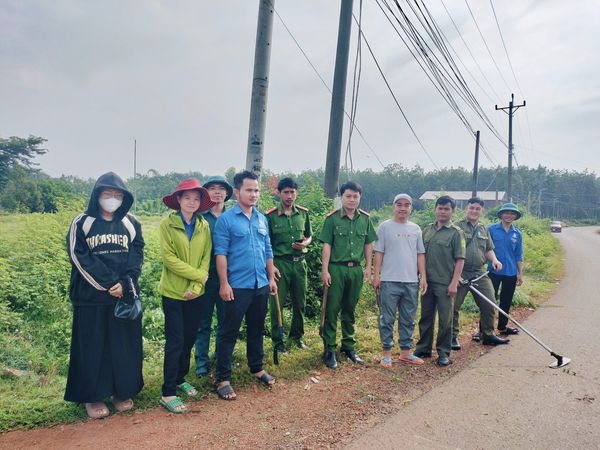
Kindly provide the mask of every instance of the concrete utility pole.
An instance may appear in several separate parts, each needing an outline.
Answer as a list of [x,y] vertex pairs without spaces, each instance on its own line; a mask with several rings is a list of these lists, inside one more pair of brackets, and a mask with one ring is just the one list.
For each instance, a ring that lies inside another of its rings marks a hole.
[[508,158],[508,173],[507,194],[508,202],[512,201],[512,164],[513,154],[512,131],[512,121],[513,115],[516,110],[521,107],[525,107],[526,103],[524,99],[522,105],[514,105],[514,94],[511,94],[511,100],[508,107],[503,107],[499,108],[495,104],[495,110],[501,110],[507,113],[509,117],[509,125]]
[[324,186],[326,195],[330,198],[334,198],[337,193],[340,164],[341,146],[343,128],[345,95],[351,31],[353,0],[342,0],[341,4],[334,77],[332,96],[327,154]]
[[479,155],[480,133],[479,129],[476,133],[476,144],[475,148],[474,167],[473,171],[472,192],[472,197],[476,197],[477,195],[478,175]]
[[271,46],[274,10],[274,0],[260,0],[256,40],[252,91],[247,150],[246,169],[256,174],[260,177],[263,166],[264,140],[265,136],[267,101]]
[[134,141],[133,164],[133,192],[134,200],[133,209],[134,213],[136,212],[137,198],[137,194],[136,196],[137,190],[136,178],[137,170],[137,141],[135,138]]

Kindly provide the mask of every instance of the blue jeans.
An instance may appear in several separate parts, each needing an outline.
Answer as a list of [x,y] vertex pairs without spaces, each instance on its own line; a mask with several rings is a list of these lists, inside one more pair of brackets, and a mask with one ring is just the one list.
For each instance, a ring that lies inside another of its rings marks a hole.
[[[216,306],[217,322],[217,326],[216,335],[218,335],[222,319],[223,302],[219,295],[220,284],[217,278],[209,278],[205,287],[205,293],[199,300],[201,303],[201,315],[195,343],[196,375],[204,375],[208,374],[210,367],[210,357],[209,357],[213,312]],[[218,352],[217,338],[215,339],[215,359]]]
[[415,325],[414,321],[418,304],[418,298],[419,282],[396,282],[382,281],[380,287],[380,307],[379,326],[381,343],[384,350],[388,350],[393,347],[394,337],[394,323],[396,319],[396,312],[399,311],[398,326],[398,331],[399,337],[398,342],[401,349],[411,349],[413,342],[413,334]]

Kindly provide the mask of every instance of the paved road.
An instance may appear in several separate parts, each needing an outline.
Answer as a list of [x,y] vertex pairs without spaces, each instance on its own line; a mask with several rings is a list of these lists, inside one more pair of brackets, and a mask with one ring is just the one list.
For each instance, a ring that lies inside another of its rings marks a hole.
[[600,449],[600,262],[600,230],[596,227],[566,228],[559,237],[565,251],[565,276],[555,295],[523,324],[526,328],[557,352],[571,358],[571,364],[562,369],[546,368],[555,359],[524,333],[512,339],[509,345],[500,347],[478,359],[469,368],[410,404],[398,413],[354,441],[349,447],[362,450],[374,448],[418,449]]

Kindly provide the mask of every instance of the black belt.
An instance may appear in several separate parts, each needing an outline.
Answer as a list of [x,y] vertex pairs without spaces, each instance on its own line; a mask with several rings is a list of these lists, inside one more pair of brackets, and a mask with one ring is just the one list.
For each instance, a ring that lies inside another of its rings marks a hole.
[[275,258],[279,258],[294,262],[297,262],[302,261],[305,259],[305,255],[293,256],[295,255],[281,255],[279,256],[275,256]]
[[360,266],[362,262],[358,261],[341,261],[339,262],[330,262],[330,264],[340,265],[350,267]]

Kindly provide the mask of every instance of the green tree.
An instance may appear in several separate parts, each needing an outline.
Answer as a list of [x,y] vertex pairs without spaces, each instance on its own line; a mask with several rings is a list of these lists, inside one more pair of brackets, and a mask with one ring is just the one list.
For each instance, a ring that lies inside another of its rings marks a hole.
[[26,169],[31,169],[36,164],[31,160],[36,156],[46,154],[47,149],[41,147],[47,140],[36,136],[31,135],[27,138],[22,138],[13,136],[7,139],[0,138],[0,189],[2,189],[7,182],[10,171],[17,167],[22,167]]

